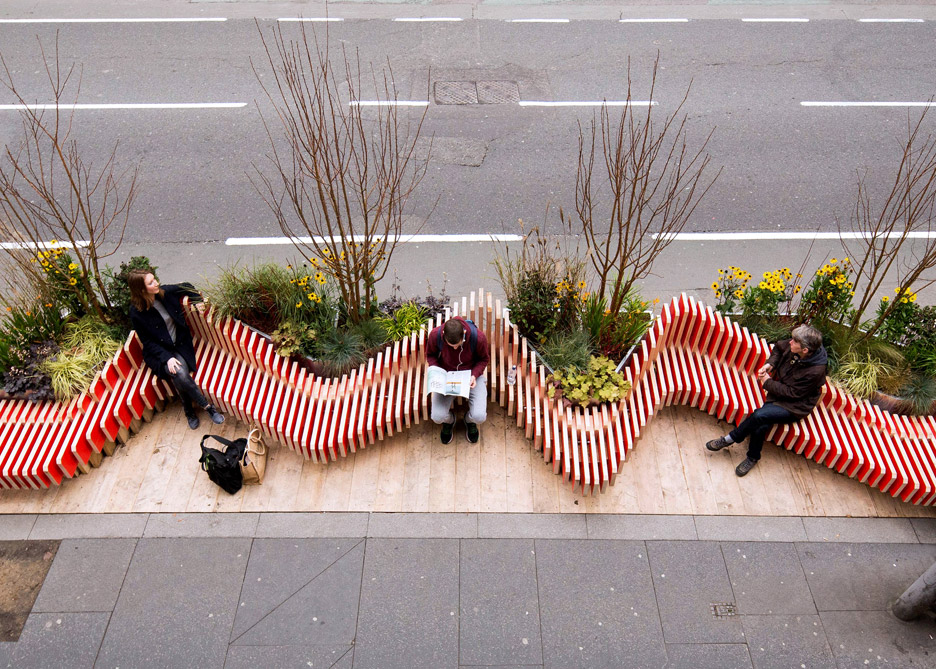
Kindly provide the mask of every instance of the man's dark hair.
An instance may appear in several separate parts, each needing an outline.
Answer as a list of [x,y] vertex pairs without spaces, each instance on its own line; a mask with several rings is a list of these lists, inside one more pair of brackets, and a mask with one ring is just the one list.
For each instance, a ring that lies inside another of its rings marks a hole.
[[811,326],[803,324],[797,327],[791,333],[792,339],[796,341],[810,352],[817,352],[823,343],[823,338],[821,332]]
[[453,318],[445,322],[443,326],[443,336],[445,341],[452,345],[456,345],[462,343],[465,338],[464,328],[461,322]]

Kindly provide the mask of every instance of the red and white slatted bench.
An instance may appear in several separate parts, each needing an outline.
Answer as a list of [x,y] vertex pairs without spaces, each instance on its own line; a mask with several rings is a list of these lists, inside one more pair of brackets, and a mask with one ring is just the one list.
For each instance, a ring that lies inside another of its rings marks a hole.
[[[764,396],[755,374],[770,353],[769,343],[684,294],[665,305],[622,369],[633,388],[620,402],[592,408],[566,407],[547,395],[547,370],[533,349],[504,316],[501,303],[482,291],[463,299],[415,334],[390,346],[341,379],[323,379],[274,351],[270,339],[238,321],[217,317],[209,306],[186,304],[186,315],[196,343],[197,381],[213,403],[243,422],[256,422],[267,437],[318,463],[327,463],[428,420],[428,397],[423,393],[428,329],[454,314],[471,318],[488,337],[492,351],[486,375],[490,401],[502,405],[556,474],[584,495],[602,491],[611,484],[655,412],[673,404],[691,406],[735,425],[763,402]],[[48,487],[91,467],[119,441],[124,441],[175,393],[171,385],[155,377],[144,365],[139,340],[132,334],[123,349],[105,365],[87,391],[68,403],[0,401],[0,487]],[[936,502],[936,418],[893,416],[827,383],[818,408],[804,421],[774,428],[768,438],[779,445],[902,500],[927,506]],[[517,385],[507,384],[507,372],[516,364]]]

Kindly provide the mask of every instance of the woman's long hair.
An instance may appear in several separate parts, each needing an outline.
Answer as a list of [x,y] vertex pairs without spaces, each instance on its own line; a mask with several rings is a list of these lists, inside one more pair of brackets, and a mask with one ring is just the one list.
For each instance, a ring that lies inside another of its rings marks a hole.
[[[135,269],[130,271],[127,281],[130,291],[130,296],[131,304],[140,311],[145,311],[151,307],[155,300],[155,295],[150,293],[146,289],[145,280],[147,275],[153,274],[152,270]],[[162,298],[165,292],[160,288],[158,295]]]

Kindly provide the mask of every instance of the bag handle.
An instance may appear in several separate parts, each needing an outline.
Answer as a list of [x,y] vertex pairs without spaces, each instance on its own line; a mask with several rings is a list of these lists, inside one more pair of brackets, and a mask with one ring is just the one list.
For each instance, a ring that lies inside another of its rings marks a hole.
[[215,435],[209,434],[205,434],[201,440],[200,445],[203,446],[205,441],[210,438],[214,439],[218,441],[226,447],[229,447],[233,445],[232,441],[222,437]]
[[[249,430],[247,442],[247,452],[260,456],[265,455],[267,450],[267,446],[262,439],[262,433],[260,429],[256,427],[253,427]],[[254,450],[251,446],[255,444],[259,444],[260,450]]]

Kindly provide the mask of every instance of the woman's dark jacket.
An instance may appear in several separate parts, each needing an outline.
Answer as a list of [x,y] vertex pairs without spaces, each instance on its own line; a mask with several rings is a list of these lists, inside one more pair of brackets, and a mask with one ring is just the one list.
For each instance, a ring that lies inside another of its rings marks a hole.
[[790,350],[790,340],[776,342],[767,361],[772,367],[770,378],[765,381],[763,386],[767,394],[766,401],[786,409],[799,419],[806,417],[818,403],[826,377],[828,356],[824,347],[802,360]]
[[154,306],[142,311],[131,305],[129,314],[132,326],[140,338],[143,348],[143,358],[148,367],[158,376],[167,381],[171,380],[166,365],[170,358],[180,356],[186,363],[193,374],[196,370],[195,352],[191,334],[186,323],[181,302],[181,297],[197,295],[190,290],[177,285],[162,285],[163,295],[162,302],[166,310],[176,323],[176,342],[173,343],[164,319]]

